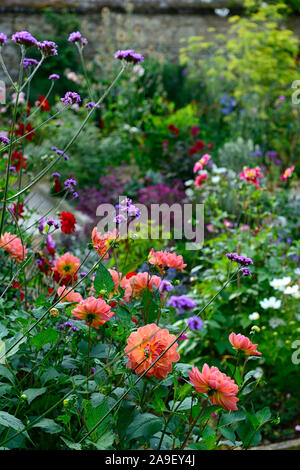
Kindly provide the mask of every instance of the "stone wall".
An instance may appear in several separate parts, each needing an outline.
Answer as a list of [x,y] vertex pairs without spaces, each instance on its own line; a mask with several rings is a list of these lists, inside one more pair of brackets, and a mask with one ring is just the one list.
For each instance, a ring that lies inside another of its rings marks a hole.
[[[181,39],[196,35],[202,35],[206,40],[213,41],[216,34],[220,33],[227,34],[229,27],[228,18],[215,13],[214,8],[231,7],[235,8],[240,4],[240,0],[132,0],[128,7],[127,0],[0,0],[0,30],[10,36],[14,31],[27,30],[37,34],[39,39],[45,39],[51,31],[51,27],[45,23],[43,12],[44,8],[50,6],[58,10],[65,8],[77,14],[82,24],[82,31],[88,38],[90,42],[86,52],[91,56],[101,52],[103,41],[103,29],[106,29],[106,36],[114,49],[131,46],[145,54],[150,50],[154,50],[172,61],[176,60],[179,49],[182,45]],[[14,45],[7,45],[4,53],[9,69],[16,67],[16,57]],[[294,16],[289,20],[289,25],[300,38],[300,16]],[[103,11],[108,11],[106,7],[110,7],[110,12],[103,16]],[[128,14],[123,14],[126,9]]]

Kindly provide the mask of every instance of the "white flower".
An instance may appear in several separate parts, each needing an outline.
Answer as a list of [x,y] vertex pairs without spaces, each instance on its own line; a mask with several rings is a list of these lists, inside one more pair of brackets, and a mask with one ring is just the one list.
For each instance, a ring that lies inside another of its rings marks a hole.
[[286,325],[285,321],[279,318],[271,318],[269,321],[269,323],[270,327],[274,329],[278,327],[280,325],[284,325],[282,326]]
[[186,196],[191,197],[195,194],[194,193],[193,189],[189,188],[185,191],[186,195]]
[[254,321],[259,319],[260,318],[260,314],[257,312],[252,312],[254,313],[250,314],[248,318],[251,320],[255,320]]
[[292,277],[289,276],[279,279],[276,278],[271,281],[270,284],[273,288],[277,290],[284,291],[286,286],[291,282],[291,278]]
[[294,271],[294,273],[298,276],[300,276],[300,269],[298,266]]
[[284,294],[297,295],[297,294],[299,290],[299,287],[296,283],[295,285],[286,287],[284,291]]
[[211,182],[214,184],[217,184],[220,180],[220,176],[214,176],[211,178]]
[[263,309],[267,309],[271,308],[278,309],[281,307],[281,300],[278,300],[273,296],[268,299],[266,298],[261,301],[260,300],[260,305]]
[[223,167],[219,167],[219,168],[216,166],[214,166],[212,170],[214,173],[219,174],[223,174],[227,172],[227,168]]
[[145,70],[142,66],[137,64],[137,65],[134,66],[132,70],[134,74],[138,75],[139,76],[143,76],[145,72]]

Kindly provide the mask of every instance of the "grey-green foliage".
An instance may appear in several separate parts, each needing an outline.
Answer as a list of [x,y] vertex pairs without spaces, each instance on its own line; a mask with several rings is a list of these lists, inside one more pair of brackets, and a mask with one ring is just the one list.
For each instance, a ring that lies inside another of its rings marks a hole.
[[[75,176],[80,187],[97,183],[105,168],[110,165],[115,166],[121,164],[124,160],[129,159],[131,145],[128,139],[126,139],[126,133],[112,132],[108,136],[104,136],[93,120],[90,120],[67,152],[66,152],[69,157],[68,161],[62,160],[55,169],[65,177],[71,174]],[[53,145],[59,149],[63,149],[73,136],[82,123],[82,117],[74,112],[70,111],[63,115],[62,121],[59,127],[58,132],[50,134],[48,139],[43,140],[41,144],[37,147],[34,142],[27,145],[27,151],[29,155],[36,156],[37,159],[42,155],[53,153],[49,150]]]
[[[242,137],[238,137],[236,141],[229,142],[225,143],[223,147],[218,151],[218,165],[234,170],[236,172],[242,171],[244,166],[251,167],[257,166],[258,162],[257,157],[251,156],[251,154],[259,150],[259,146],[255,145],[251,139],[245,141]],[[253,166],[251,162],[253,158]]]

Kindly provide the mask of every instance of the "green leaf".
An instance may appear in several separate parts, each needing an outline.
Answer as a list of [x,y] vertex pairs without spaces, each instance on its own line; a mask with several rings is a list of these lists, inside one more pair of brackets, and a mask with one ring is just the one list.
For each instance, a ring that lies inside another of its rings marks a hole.
[[1,338],[5,337],[8,333],[8,330],[4,325],[0,324],[0,338]]
[[271,419],[271,412],[269,408],[267,407],[265,407],[265,408],[261,410],[256,413],[256,416],[259,422],[260,427],[261,426],[267,422]]
[[245,413],[241,411],[242,412],[236,411],[238,412],[227,413],[229,414],[223,414],[222,416],[218,427],[220,428],[240,421],[244,421],[246,418],[246,417]]
[[96,448],[99,450],[104,450],[111,449],[112,446],[115,438],[115,434],[110,430],[108,430],[99,438],[95,444]]
[[[85,419],[87,427],[90,430],[104,417],[109,410],[109,407],[106,399],[100,405],[95,408],[89,402],[86,412]],[[111,415],[107,415],[109,416],[99,425],[91,436],[91,437],[96,436],[99,440],[102,435],[106,433],[110,424]]]
[[231,428],[224,427],[220,429],[221,434],[234,445],[235,445],[236,438],[235,433]]
[[32,427],[35,427],[43,429],[43,431],[47,432],[51,434],[55,434],[60,432],[64,429],[58,424],[54,421],[54,420],[46,418],[43,418],[37,423]]
[[31,340],[32,344],[35,346],[37,350],[39,350],[45,345],[49,343],[54,342],[58,339],[58,335],[57,331],[52,328],[47,328],[49,329],[44,330],[41,332],[32,337]]
[[130,326],[132,325],[131,318],[131,313],[125,308],[119,304],[117,308],[116,315],[119,319],[122,324],[126,327]]
[[141,438],[147,440],[153,436],[157,432],[162,430],[163,423],[161,418],[149,413],[146,413],[137,415],[127,428],[126,434],[129,440]]
[[48,382],[55,379],[60,375],[58,371],[55,368],[51,367],[49,369],[42,374],[41,379],[41,383],[44,385]]
[[41,388],[33,389],[28,389],[23,392],[27,397],[27,400],[30,405],[32,401],[39,396],[43,394],[47,391],[47,388],[45,387]]
[[104,265],[100,262],[97,269],[96,275],[94,281],[94,287],[97,293],[98,294],[99,294],[101,290],[106,290],[107,293],[109,293],[113,290],[115,286],[111,275]]
[[13,385],[14,381],[15,380],[13,375],[7,367],[1,364],[0,365],[0,376],[7,378]]
[[67,447],[73,450],[81,450],[81,444],[77,443],[74,443],[63,437],[60,438],[64,441],[63,442],[67,445]]
[[25,427],[23,424],[21,420],[20,420],[14,416],[6,412],[2,411],[0,411],[0,425],[4,426],[5,427],[11,428],[17,431],[22,431]]

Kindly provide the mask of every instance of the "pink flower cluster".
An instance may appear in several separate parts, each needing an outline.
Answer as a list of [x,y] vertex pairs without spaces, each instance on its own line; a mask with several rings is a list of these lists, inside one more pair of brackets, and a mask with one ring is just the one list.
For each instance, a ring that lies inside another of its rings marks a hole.
[[177,269],[178,271],[182,272],[185,267],[187,266],[184,262],[182,256],[175,253],[171,253],[167,251],[161,251],[155,252],[153,248],[152,248],[149,254],[149,263],[153,265],[156,265],[163,274],[164,272],[164,267],[173,268]]
[[199,393],[209,393],[209,399],[213,405],[219,405],[228,410],[237,410],[237,406],[236,404],[239,400],[236,396],[238,392],[238,387],[235,381],[222,372],[215,366],[210,367],[206,364],[204,364],[201,373],[197,367],[192,367],[192,370],[189,374],[191,384],[192,384]]
[[10,257],[20,263],[24,261],[26,258],[27,254],[27,250],[25,246],[23,245],[21,240],[15,235],[10,234],[10,232],[6,232],[5,234],[0,237],[0,248],[2,248],[9,253]]
[[243,172],[240,173],[240,179],[251,183],[254,184],[257,189],[260,188],[259,183],[259,178],[262,178],[261,169],[258,167],[254,168],[250,168],[244,167]]
[[280,179],[281,180],[287,181],[287,179],[291,177],[295,168],[295,166],[292,166],[288,168],[281,174]]

